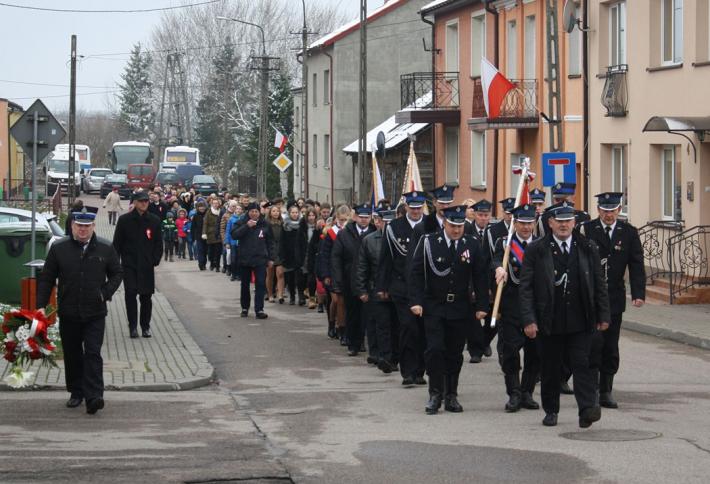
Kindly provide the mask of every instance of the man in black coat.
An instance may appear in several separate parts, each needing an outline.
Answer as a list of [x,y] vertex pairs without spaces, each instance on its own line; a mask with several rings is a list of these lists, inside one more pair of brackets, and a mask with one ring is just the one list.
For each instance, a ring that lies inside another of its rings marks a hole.
[[147,192],[141,191],[133,195],[133,210],[120,216],[117,222],[114,234],[113,244],[121,259],[121,263],[124,271],[124,290],[126,310],[131,338],[137,338],[138,312],[136,297],[140,299],[140,324],[143,337],[148,338],[152,336],[150,329],[150,323],[152,311],[152,295],[155,290],[154,268],[159,265],[163,253],[162,230],[160,218],[148,212],[149,198]]
[[[552,211],[561,206],[565,201],[567,205],[574,207],[574,203],[572,199],[574,196],[577,184],[568,182],[556,183],[551,189],[552,199],[553,202],[551,206],[546,208],[539,218],[537,226],[537,237],[543,237],[549,231],[548,220],[552,215]],[[590,215],[585,211],[579,210],[575,210],[575,230],[578,232],[582,224],[591,220]]]
[[[520,408],[539,409],[539,404],[533,400],[532,396],[539,374],[540,364],[536,341],[527,338],[523,331],[519,302],[519,293],[520,277],[526,249],[534,239],[533,232],[536,219],[534,206],[527,204],[514,209],[514,231],[510,244],[508,266],[503,266],[507,237],[498,240],[492,263],[495,274],[496,285],[505,281],[499,308],[500,314],[498,329],[498,352],[500,365],[504,374],[506,389],[509,399],[505,406],[505,412],[517,412]],[[520,350],[524,350],[524,364],[521,383],[520,370]]]
[[364,237],[375,231],[375,227],[371,223],[372,206],[368,204],[354,206],[355,216],[355,222],[348,222],[344,229],[339,232],[333,246],[331,256],[332,284],[332,291],[344,299],[346,314],[346,328],[349,356],[357,356],[359,352],[363,350],[365,332],[362,315],[362,302],[354,288],[353,281],[360,245]]
[[250,288],[252,272],[254,276],[255,282],[254,306],[257,319],[264,319],[268,317],[264,310],[264,300],[266,288],[266,268],[272,266],[275,256],[275,251],[273,235],[270,227],[261,215],[259,205],[254,201],[247,206],[247,217],[243,217],[232,229],[231,234],[232,238],[239,241],[239,260],[241,275],[241,317],[247,317],[251,301]]
[[161,222],[166,218],[169,208],[167,203],[161,200],[160,194],[157,190],[150,193],[149,198],[150,201],[148,207],[149,212],[155,215],[159,218]]
[[412,385],[419,381],[421,385],[426,383],[423,377],[425,371],[424,354],[426,344],[422,318],[415,318],[411,312],[408,296],[408,253],[415,229],[422,221],[423,207],[427,199],[422,192],[413,191],[403,194],[406,204],[406,215],[392,221],[385,230],[383,248],[381,255],[376,291],[381,299],[391,299],[396,312],[399,329],[399,362],[403,385]]
[[444,212],[446,219],[444,229],[436,233],[423,236],[416,248],[412,257],[410,291],[410,309],[415,316],[424,319],[427,347],[425,354],[427,373],[429,377],[429,400],[425,407],[426,414],[436,414],[445,399],[445,410],[462,413],[463,409],[457,399],[458,380],[463,360],[462,354],[472,309],[470,287],[474,288],[476,298],[474,306],[476,319],[484,318],[489,307],[489,273],[488,260],[482,253],[479,242],[471,236],[464,235],[466,206],[460,205],[447,208]]
[[106,304],[121,284],[122,270],[118,256],[110,242],[96,237],[94,231],[95,207],[86,207],[72,214],[71,231],[68,236],[53,244],[48,254],[43,268],[38,277],[37,294],[37,307],[44,308],[48,304],[53,287],[58,278],[58,314],[61,320],[60,334],[64,356],[66,387],[71,396],[66,405],[71,408],[79,406],[85,398],[87,413],[93,414],[104,407],[101,347],[103,342],[107,309]]
[[443,229],[445,220],[444,211],[446,208],[450,207],[454,200],[454,193],[457,187],[449,184],[445,184],[430,191],[434,199],[434,203],[435,211],[423,217],[422,223],[415,226],[410,242],[409,253],[413,254],[415,248],[421,237],[425,234],[435,233]]
[[635,308],[643,306],[645,299],[645,285],[646,281],[642,245],[636,228],[628,223],[618,219],[623,194],[618,192],[607,192],[596,195],[599,218],[583,225],[581,232],[597,244],[603,269],[607,280],[611,318],[609,329],[597,335],[594,347],[593,363],[597,364],[600,370],[599,381],[600,405],[607,408],[619,407],[612,395],[613,379],[619,368],[619,350],[618,343],[623,313],[626,307],[626,294],[625,273],[628,268],[632,303]]
[[555,210],[549,221],[551,233],[531,244],[526,250],[520,280],[519,296],[522,322],[526,336],[533,339],[539,337],[539,347],[542,365],[541,384],[542,403],[546,414],[542,425],[556,426],[560,399],[560,380],[564,354],[568,355],[574,380],[574,392],[579,410],[579,426],[585,429],[601,418],[601,409],[597,403],[597,383],[594,370],[590,366],[590,353],[594,330],[607,330],[610,318],[607,288],[596,245],[578,233],[574,233],[574,208],[565,204]]

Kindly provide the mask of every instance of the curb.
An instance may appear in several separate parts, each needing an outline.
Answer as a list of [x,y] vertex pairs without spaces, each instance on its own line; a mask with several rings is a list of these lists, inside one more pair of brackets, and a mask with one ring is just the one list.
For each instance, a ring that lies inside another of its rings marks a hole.
[[706,350],[710,350],[710,338],[695,336],[685,333],[657,327],[639,322],[624,320],[622,328],[635,332],[652,336],[684,344]]

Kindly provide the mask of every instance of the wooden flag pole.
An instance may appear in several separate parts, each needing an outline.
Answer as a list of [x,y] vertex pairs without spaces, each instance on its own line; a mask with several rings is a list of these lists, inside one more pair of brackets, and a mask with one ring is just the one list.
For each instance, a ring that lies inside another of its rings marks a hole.
[[[525,157],[521,164],[522,171],[516,197],[515,207],[519,206],[523,193],[524,188],[527,184],[530,162],[529,158]],[[503,289],[505,285],[505,281],[501,281],[497,286],[496,294],[494,302],[493,311],[491,317],[491,328],[495,327],[498,316],[499,307]],[[508,231],[508,235],[506,240],[505,249],[502,266],[508,272],[508,265],[510,254],[510,243],[514,230],[514,224],[515,218],[513,215]]]

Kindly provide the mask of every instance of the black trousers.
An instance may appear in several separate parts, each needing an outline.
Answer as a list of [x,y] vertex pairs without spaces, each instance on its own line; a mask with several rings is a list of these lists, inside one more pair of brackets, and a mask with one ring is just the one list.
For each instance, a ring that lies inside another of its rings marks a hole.
[[362,301],[349,290],[344,290],[341,296],[344,296],[346,313],[346,333],[348,340],[348,349],[351,351],[359,351],[364,342],[365,332],[365,327],[362,312]]
[[463,360],[463,352],[467,331],[468,319],[448,319],[438,316],[425,314],[424,321],[427,345],[425,352],[426,373],[432,377],[448,375],[459,375]]
[[620,360],[619,349],[619,341],[622,318],[622,313],[611,314],[611,321],[609,327],[606,331],[597,331],[594,335],[592,362],[592,366],[599,368],[600,373],[607,375],[614,375],[618,372]]
[[126,312],[130,330],[136,330],[138,325],[138,305],[136,299],[137,296],[140,301],[140,326],[142,330],[146,330],[150,328],[150,323],[152,312],[152,294],[138,294],[137,290],[133,289],[125,289],[125,300]]
[[500,366],[503,372],[506,376],[519,375],[521,367],[520,350],[524,350],[523,369],[521,387],[521,391],[533,393],[537,379],[540,372],[540,360],[538,352],[538,341],[530,339],[524,334],[523,330],[512,322],[504,320],[499,321],[497,347]]
[[249,310],[251,303],[251,295],[250,291],[252,270],[253,271],[255,280],[254,301],[254,308],[256,313],[263,312],[264,308],[264,300],[266,292],[266,286],[265,282],[266,276],[266,265],[254,266],[256,267],[240,266],[241,282],[240,302],[242,310]]
[[471,313],[471,324],[468,325],[467,332],[466,347],[469,354],[472,357],[476,355],[482,356],[485,348],[489,345],[486,344],[486,339],[483,328],[479,320],[475,319],[475,314]]
[[306,279],[300,268],[295,269],[284,272],[285,282],[288,289],[290,300],[296,300],[296,296],[298,296],[298,301],[302,301],[305,300],[304,292],[306,288]]
[[426,347],[426,337],[423,318],[414,316],[411,312],[408,300],[405,298],[393,298],[393,301],[399,325],[399,348],[400,372],[403,378],[414,378],[423,376],[425,371],[425,365],[424,354]]
[[591,333],[585,331],[568,334],[538,335],[541,364],[541,393],[543,409],[548,413],[559,413],[560,399],[560,384],[563,359],[566,351],[569,358],[571,371],[574,378],[574,384],[573,388],[579,411],[596,406],[597,380],[596,371],[590,367],[590,352],[593,337]]
[[210,263],[210,269],[214,268],[219,269],[220,267],[220,263],[222,252],[222,244],[218,242],[218,243],[207,244],[207,251],[208,259]]
[[[385,360],[396,365],[399,360],[399,325],[395,305],[390,301],[372,301],[368,302],[370,314],[368,321],[367,333],[369,354],[380,360]],[[373,340],[376,344],[373,352]]]
[[174,256],[175,242],[166,240],[165,242],[164,240],[164,257],[167,262],[168,258]]
[[108,211],[109,223],[111,225],[115,225],[117,220],[117,212],[115,211]]
[[87,320],[75,320],[63,319],[60,326],[60,334],[64,356],[66,388],[72,397],[89,399],[102,398],[104,390],[103,373],[103,363],[101,352],[105,328],[105,317]]

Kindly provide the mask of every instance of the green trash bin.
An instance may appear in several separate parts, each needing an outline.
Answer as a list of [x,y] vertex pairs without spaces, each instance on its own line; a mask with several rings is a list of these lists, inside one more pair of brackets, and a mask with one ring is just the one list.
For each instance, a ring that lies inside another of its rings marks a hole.
[[[0,302],[15,304],[21,302],[21,287],[20,282],[23,277],[31,276],[30,268],[23,265],[31,261],[31,222],[19,222],[18,223],[0,224],[0,275]],[[46,246],[52,235],[48,228],[36,225],[36,240],[35,259],[44,259],[46,255]]]

